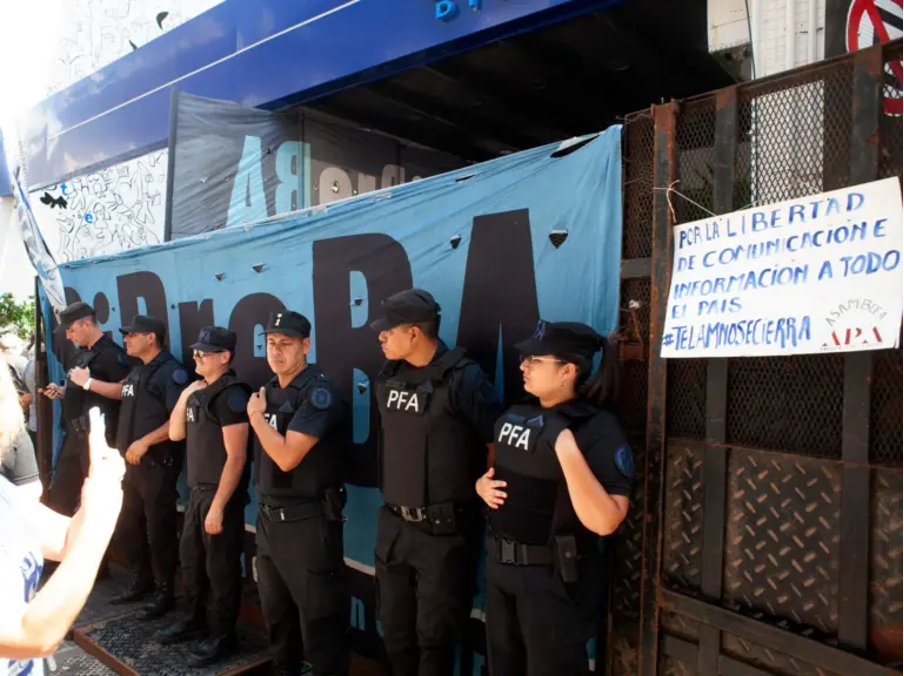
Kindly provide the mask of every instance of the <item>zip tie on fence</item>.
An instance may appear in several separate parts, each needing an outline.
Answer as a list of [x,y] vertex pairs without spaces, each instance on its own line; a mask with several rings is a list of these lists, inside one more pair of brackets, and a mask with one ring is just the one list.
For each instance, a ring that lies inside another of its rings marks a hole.
[[670,212],[672,216],[673,222],[677,222],[676,212],[672,203],[671,196],[673,193],[677,195],[712,216],[717,217],[717,215],[691,198],[674,189],[674,185],[680,182],[680,179],[675,179],[667,188],[655,187],[651,188],[655,191],[666,191],[666,195]]

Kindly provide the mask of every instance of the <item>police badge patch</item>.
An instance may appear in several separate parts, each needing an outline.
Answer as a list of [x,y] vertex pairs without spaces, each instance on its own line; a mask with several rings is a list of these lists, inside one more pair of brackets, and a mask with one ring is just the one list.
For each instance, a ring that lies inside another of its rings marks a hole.
[[172,376],[172,380],[178,385],[183,385],[187,383],[189,378],[188,373],[182,369],[178,369],[173,372]]
[[626,478],[633,478],[634,474],[634,469],[633,452],[628,444],[623,444],[617,451],[615,455],[614,461],[617,468]]
[[311,392],[310,401],[314,407],[319,410],[325,410],[329,408],[332,400],[332,396],[328,388],[322,387],[317,387]]

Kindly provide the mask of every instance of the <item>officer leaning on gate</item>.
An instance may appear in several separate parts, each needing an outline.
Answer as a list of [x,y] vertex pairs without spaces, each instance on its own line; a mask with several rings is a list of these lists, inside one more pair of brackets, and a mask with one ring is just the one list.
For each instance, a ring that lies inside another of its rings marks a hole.
[[276,376],[249,400],[247,411],[255,435],[254,452],[255,478],[259,504],[257,527],[257,563],[258,587],[277,674],[300,674],[303,656],[313,665],[313,674],[345,676],[348,672],[347,634],[350,604],[344,573],[342,509],[346,499],[341,477],[343,462],[352,439],[349,410],[333,389],[327,376],[314,364],[308,364],[311,324],[303,315],[289,311],[271,313],[266,331],[268,363]]
[[238,379],[231,368],[236,342],[236,334],[223,327],[208,327],[201,330],[197,343],[191,345],[197,373],[202,379],[191,383],[182,393],[170,418],[169,436],[172,441],[186,440],[187,481],[191,492],[184,519],[180,549],[183,589],[191,614],[155,635],[158,642],[168,644],[209,635],[206,608],[208,587],[212,593],[215,612],[213,631],[189,656],[188,665],[195,667],[204,667],[224,659],[236,649],[235,627],[241,605],[244,508],[248,501],[248,482],[250,471],[247,455],[249,428],[246,409],[251,389]]
[[118,537],[132,568],[130,584],[126,591],[110,600],[114,605],[137,600],[153,590],[156,575],[156,593],[151,604],[140,614],[141,619],[150,620],[161,616],[174,607],[174,579],[177,562],[177,494],[176,483],[182,464],[182,445],[169,439],[169,418],[189,377],[181,363],[163,347],[166,325],[159,319],[137,314],[131,325],[121,328],[128,356],[141,360],[121,383],[100,381],[85,369],[74,369],[70,374],[71,381],[109,398],[123,400],[115,444],[127,461],[123,487],[123,503],[117,528]]
[[93,307],[83,302],[76,302],[65,308],[59,315],[60,323],[65,329],[66,337],[78,347],[72,360],[68,382],[63,388],[52,382],[43,391],[49,399],[62,399],[61,425],[65,434],[48,495],[48,506],[60,513],[69,516],[74,514],[79,505],[82,486],[88,470],[88,410],[97,405],[105,416],[105,426],[108,444],[114,445],[121,402],[104,396],[87,380],[86,368],[94,378],[92,382],[118,383],[127,375],[133,363],[121,348],[99,328]]
[[493,425],[501,410],[492,385],[478,365],[465,357],[462,348],[450,350],[438,337],[441,310],[428,292],[414,288],[389,297],[383,302],[384,318],[370,325],[377,332],[387,362],[377,379],[376,396],[381,418],[381,490],[385,505],[379,512],[375,556],[380,618],[394,676],[450,675],[454,673],[456,644],[462,635],[470,614],[480,545],[480,513],[473,485],[486,468],[487,450],[493,438]]

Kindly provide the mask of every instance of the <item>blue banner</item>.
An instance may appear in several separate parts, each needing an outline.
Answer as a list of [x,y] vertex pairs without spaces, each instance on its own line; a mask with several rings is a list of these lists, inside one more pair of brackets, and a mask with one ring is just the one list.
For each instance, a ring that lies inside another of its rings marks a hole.
[[[349,470],[349,498],[345,536],[348,565],[362,574],[372,573],[376,511],[381,501],[376,485],[376,411],[371,408],[371,381],[384,363],[376,336],[367,324],[380,315],[380,301],[391,293],[414,286],[430,290],[442,307],[441,338],[450,345],[463,345],[495,381],[498,392],[509,401],[522,392],[515,343],[530,335],[538,319],[582,321],[607,334],[617,326],[621,247],[621,127],[566,144],[555,144],[325,206],[314,207],[253,225],[238,226],[141,250],[67,264],[62,267],[68,303],[80,298],[94,305],[102,328],[121,341],[118,328],[142,312],[167,319],[171,351],[192,367],[189,349],[201,327],[216,323],[237,331],[236,371],[256,387],[270,377],[261,330],[270,312],[288,308],[305,314],[313,322],[312,355],[353,404],[355,459]],[[364,590],[353,605],[353,627],[368,634],[375,626],[370,598]],[[253,525],[257,506],[252,502],[246,516]]]

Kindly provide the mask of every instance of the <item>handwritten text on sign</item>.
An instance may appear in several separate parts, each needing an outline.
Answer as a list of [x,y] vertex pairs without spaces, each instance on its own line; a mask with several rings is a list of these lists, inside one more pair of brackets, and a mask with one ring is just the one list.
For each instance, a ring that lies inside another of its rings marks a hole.
[[902,319],[902,201],[896,177],[876,182],[676,226],[674,230],[675,252],[667,315],[662,344],[662,357],[718,357],[795,354],[896,348]]

